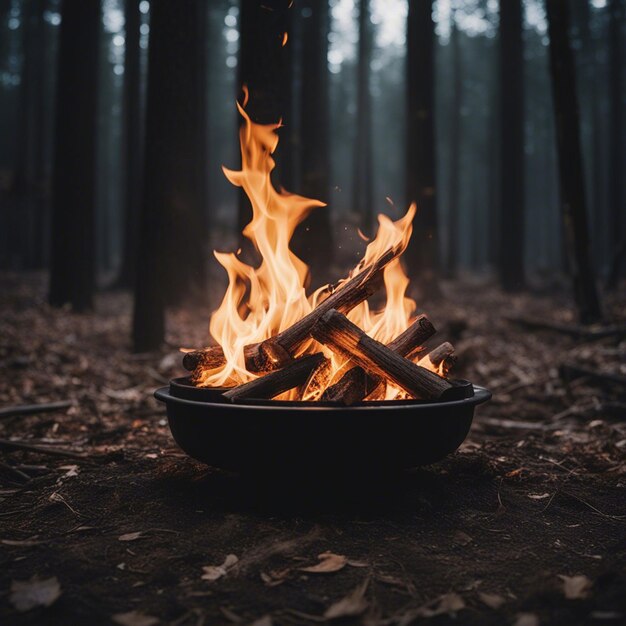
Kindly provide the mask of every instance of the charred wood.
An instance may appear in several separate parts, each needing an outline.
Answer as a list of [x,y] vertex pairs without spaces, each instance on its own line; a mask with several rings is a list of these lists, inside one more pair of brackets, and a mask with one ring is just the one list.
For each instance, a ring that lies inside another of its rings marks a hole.
[[347,357],[370,374],[391,380],[414,398],[431,399],[439,398],[443,392],[452,387],[451,383],[432,372],[395,353],[388,347],[370,337],[338,311],[330,310],[323,315],[312,330],[312,336],[335,352]]

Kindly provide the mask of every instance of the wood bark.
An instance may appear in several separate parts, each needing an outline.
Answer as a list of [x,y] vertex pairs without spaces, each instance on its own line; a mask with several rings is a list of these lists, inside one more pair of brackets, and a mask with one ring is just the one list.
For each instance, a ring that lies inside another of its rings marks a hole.
[[407,24],[407,119],[406,176],[408,202],[417,202],[418,210],[413,221],[413,235],[404,256],[409,274],[414,279],[418,279],[425,294],[432,295],[437,293],[437,278],[439,267],[439,245],[436,182],[435,126],[435,37],[432,0],[414,0],[409,2]]
[[501,287],[507,291],[514,291],[523,288],[525,279],[524,274],[524,152],[523,25],[522,0],[500,0],[500,157],[501,161],[500,202],[500,255],[499,270]]
[[[340,402],[346,405],[350,405],[363,399],[372,393],[384,381],[380,377],[369,374],[360,366],[356,366],[347,371],[339,381],[325,390],[322,396],[322,401]],[[420,315],[407,330],[402,333],[386,346],[391,350],[402,357],[418,353],[422,344],[436,332],[434,327],[425,315]]]
[[267,374],[254,380],[235,387],[223,393],[223,397],[232,402],[247,399],[270,399],[305,382],[314,368],[324,359],[322,352],[296,359],[281,369]]
[[546,5],[548,19],[549,47],[555,115],[561,197],[561,208],[567,239],[569,256],[574,288],[574,295],[581,323],[592,323],[602,318],[601,308],[590,250],[580,138],[578,100],[576,89],[574,62],[569,40],[569,16],[567,0],[547,0]]
[[62,19],[59,45],[53,183],[49,303],[54,306],[70,304],[75,311],[84,311],[92,308],[95,285],[95,228],[96,127],[98,43],[101,24],[100,2],[96,0],[65,0],[62,6]]
[[316,340],[360,366],[369,373],[391,381],[406,391],[412,398],[432,399],[439,398],[443,392],[453,386],[448,381],[393,352],[390,348],[370,337],[338,311],[330,310],[322,316],[314,327],[311,334]]

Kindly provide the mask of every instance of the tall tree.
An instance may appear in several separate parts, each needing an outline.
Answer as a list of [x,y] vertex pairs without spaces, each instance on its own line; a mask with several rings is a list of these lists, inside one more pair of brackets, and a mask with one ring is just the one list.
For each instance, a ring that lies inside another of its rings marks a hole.
[[373,38],[373,33],[370,10],[370,0],[359,0],[358,35],[359,33],[357,68],[357,112],[356,137],[354,149],[353,208],[362,216],[362,225],[367,233],[373,225],[372,182],[373,176],[371,135],[372,131],[371,106],[370,79]]
[[412,237],[405,256],[412,277],[421,278],[422,288],[429,293],[435,288],[439,264],[438,227],[436,182],[435,125],[435,37],[432,0],[414,0],[409,3],[407,26],[407,110],[406,175],[408,200],[417,202],[418,212],[414,220]]
[[[266,124],[278,122],[284,114],[285,82],[292,78],[283,74],[289,65],[285,58],[290,53],[291,47],[283,45],[288,27],[290,0],[243,0],[240,4],[239,22],[240,42],[238,66],[238,92],[244,86],[248,88],[249,97],[246,109],[253,121]],[[249,202],[242,189],[239,203],[237,227],[240,234],[251,217]]]
[[94,217],[95,211],[97,71],[99,34],[101,15],[99,0],[64,0],[62,6],[62,21],[60,33],[55,131],[49,301],[54,307],[69,304],[77,311],[84,311],[93,307],[95,251]]
[[137,352],[155,349],[164,341],[165,305],[178,301],[195,289],[204,286],[206,254],[202,200],[203,144],[206,135],[201,131],[203,115],[203,83],[199,69],[202,64],[205,3],[200,0],[160,0],[151,4],[145,139],[145,170],[140,217],[140,230],[133,327],[134,348]]
[[450,143],[450,166],[448,227],[446,272],[449,277],[454,276],[458,268],[459,245],[460,195],[461,172],[460,168],[461,154],[461,131],[463,96],[463,88],[459,31],[457,21],[457,10],[455,7],[451,14],[451,21],[450,42],[452,57],[452,67],[453,77],[451,113],[449,139]]
[[550,60],[555,114],[562,210],[574,287],[574,294],[581,322],[588,323],[598,321],[601,317],[601,310],[590,251],[580,136],[578,103],[573,56],[569,40],[569,14],[568,0],[546,0],[548,24]]
[[22,4],[22,67],[20,87],[19,130],[17,156],[16,187],[21,209],[17,218],[15,243],[20,257],[18,266],[28,269],[38,269],[44,266],[45,195],[44,102],[45,30],[44,12],[46,7],[46,0],[31,0]]
[[610,108],[609,165],[608,177],[609,183],[608,197],[612,238],[613,257],[607,282],[607,286],[612,289],[616,288],[626,255],[626,222],[623,190],[624,180],[624,168],[623,83],[624,53],[623,40],[623,27],[625,16],[623,2],[619,0],[610,0],[609,7],[610,14],[609,21],[609,104]]
[[501,174],[500,195],[500,261],[499,268],[501,287],[507,291],[516,290],[524,286],[524,104],[523,79],[523,31],[522,0],[500,0],[500,143]]
[[125,182],[124,221],[122,263],[117,283],[120,288],[130,288],[134,285],[137,263],[138,220],[141,195],[142,155],[142,109],[141,102],[142,84],[140,34],[141,19],[140,0],[125,0],[125,52],[124,75],[123,112],[124,140],[123,138]]
[[[302,50],[301,63],[300,122],[298,131],[300,156],[301,186],[298,192],[315,199],[328,202],[330,189],[329,103],[328,66],[328,38],[330,27],[329,6],[327,0],[303,0],[299,3]],[[299,227],[294,238],[294,250],[309,264],[314,287],[327,281],[329,265],[333,259],[333,237],[329,207],[320,207],[315,209]]]

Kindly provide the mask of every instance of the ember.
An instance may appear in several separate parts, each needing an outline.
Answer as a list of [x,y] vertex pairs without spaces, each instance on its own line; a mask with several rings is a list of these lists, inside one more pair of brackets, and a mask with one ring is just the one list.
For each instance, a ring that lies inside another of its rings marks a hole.
[[[305,286],[309,268],[288,246],[295,230],[311,211],[324,206],[322,202],[275,189],[270,179],[275,165],[272,155],[278,145],[277,124],[263,125],[253,123],[243,106],[237,105],[244,122],[240,132],[242,171],[223,170],[231,183],[244,189],[252,205],[253,217],[242,233],[253,243],[261,259],[258,267],[250,266],[233,253],[214,252],[217,259],[227,272],[229,283],[220,306],[212,315],[209,330],[218,345],[198,350],[185,350],[183,365],[192,372],[191,380],[198,387],[231,387],[224,396],[233,401],[245,398],[274,398],[280,400],[333,401],[348,404],[363,400],[426,399],[437,398],[452,385],[444,377],[454,362],[454,348],[446,342],[428,354],[422,344],[436,332],[426,315],[415,317],[416,303],[405,295],[409,282],[399,262],[410,240],[416,207],[411,205],[404,216],[396,221],[379,214],[377,235],[367,246],[364,257],[348,276],[334,285],[325,285],[307,296]],[[367,299],[384,285],[387,305],[380,311],[371,311]]]

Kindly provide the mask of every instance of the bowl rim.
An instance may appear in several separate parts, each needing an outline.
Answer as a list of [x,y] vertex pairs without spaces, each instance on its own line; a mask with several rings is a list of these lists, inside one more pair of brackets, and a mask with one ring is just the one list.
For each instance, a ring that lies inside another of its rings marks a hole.
[[336,404],[313,402],[276,402],[269,404],[252,402],[248,403],[239,401],[235,403],[230,402],[204,401],[191,400],[172,395],[169,391],[169,386],[160,387],[153,393],[156,399],[166,404],[170,402],[195,407],[215,407],[231,409],[237,412],[243,409],[252,409],[265,412],[290,412],[299,408],[309,411],[318,411],[349,413],[350,414],[371,411],[387,411],[403,409],[411,409],[421,411],[444,408],[466,406],[475,406],[486,402],[492,398],[492,393],[484,387],[472,384],[474,395],[470,397],[456,400],[440,401],[416,401],[408,400],[361,403],[350,406],[344,406]]

